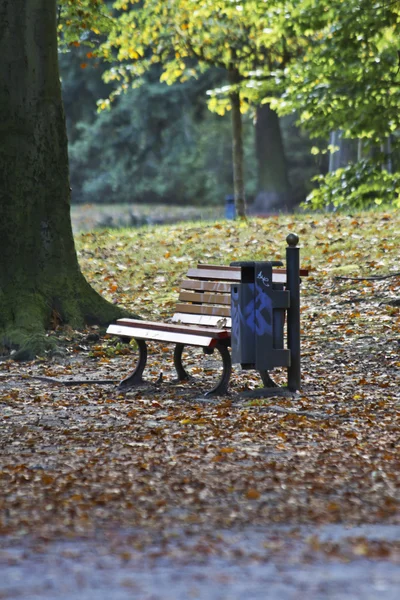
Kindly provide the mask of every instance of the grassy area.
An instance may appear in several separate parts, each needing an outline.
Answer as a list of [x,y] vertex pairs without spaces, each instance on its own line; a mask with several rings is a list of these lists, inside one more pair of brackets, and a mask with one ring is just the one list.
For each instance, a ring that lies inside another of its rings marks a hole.
[[222,202],[220,206],[184,206],[160,204],[145,205],[117,204],[99,204],[95,205],[89,204],[78,205],[74,204],[71,208],[71,217],[74,232],[78,233],[95,229],[108,228],[134,227],[151,224],[167,224],[189,220],[212,221],[223,218],[224,212],[224,207]]
[[286,235],[294,231],[300,236],[301,266],[311,268],[313,285],[304,286],[303,295],[307,295],[316,284],[323,285],[333,277],[340,275],[364,276],[379,275],[399,270],[400,224],[400,214],[393,212],[348,215],[324,214],[286,215],[262,219],[252,219],[247,222],[233,221],[222,221],[211,223],[189,222],[172,225],[114,230],[93,231],[78,235],[76,239],[80,262],[84,272],[91,283],[109,300],[123,305],[134,312],[153,317],[168,314],[175,299],[180,279],[188,267],[198,262],[225,264],[235,260],[285,260]]

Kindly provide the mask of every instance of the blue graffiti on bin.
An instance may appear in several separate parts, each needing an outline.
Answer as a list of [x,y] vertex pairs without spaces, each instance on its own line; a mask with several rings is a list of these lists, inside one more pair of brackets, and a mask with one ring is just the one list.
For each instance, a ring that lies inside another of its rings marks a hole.
[[250,301],[241,309],[239,302],[239,288],[233,288],[232,293],[232,304],[238,309],[232,311],[232,336],[236,339],[240,339],[240,333],[243,328],[247,328],[252,332],[260,336],[268,334],[272,336],[272,321],[268,323],[267,318],[272,316],[272,301],[270,297],[259,283],[255,284],[255,293]]
[[[256,300],[255,313],[255,319],[256,335],[262,336],[267,334],[272,336],[272,316],[273,306],[271,297],[267,294],[261,285],[257,281],[256,286],[256,292],[255,296]],[[266,317],[271,318],[270,322],[267,322]]]

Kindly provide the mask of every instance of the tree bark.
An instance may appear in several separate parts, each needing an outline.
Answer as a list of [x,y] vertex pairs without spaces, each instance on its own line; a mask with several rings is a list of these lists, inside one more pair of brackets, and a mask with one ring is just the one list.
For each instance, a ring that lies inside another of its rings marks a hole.
[[246,206],[244,182],[244,160],[243,145],[242,120],[240,106],[240,93],[236,87],[240,81],[240,76],[238,70],[232,69],[229,73],[229,83],[234,87],[230,94],[232,126],[232,143],[233,165],[233,177],[236,215],[240,218],[246,218]]
[[107,302],[90,287],[80,271],[75,250],[70,217],[70,196],[66,131],[58,67],[56,20],[56,0],[0,0],[0,112],[1,116],[0,177],[0,344],[4,349],[20,348],[18,358],[31,358],[39,350],[43,350],[44,333],[54,319],[75,327],[88,323],[107,323],[123,311]]
[[268,103],[257,107],[256,114],[255,136],[258,173],[258,192],[252,210],[257,213],[269,213],[279,211],[289,211],[293,209],[293,198],[291,192],[286,159],[280,126],[279,118],[276,112],[272,110]]
[[347,167],[348,165],[357,161],[358,149],[358,142],[353,139],[347,139],[342,137],[342,131],[337,130],[330,133],[330,145],[339,148],[329,154],[329,173],[333,172],[340,168]]

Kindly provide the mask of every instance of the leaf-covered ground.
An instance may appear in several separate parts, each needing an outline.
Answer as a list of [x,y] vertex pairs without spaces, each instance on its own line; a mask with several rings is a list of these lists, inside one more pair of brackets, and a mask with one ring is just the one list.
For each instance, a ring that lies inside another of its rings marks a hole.
[[[284,259],[286,234],[294,230],[301,238],[301,265],[312,270],[302,284],[302,322],[303,390],[296,397],[250,401],[241,392],[261,385],[255,374],[235,372],[230,396],[205,400],[206,382],[176,385],[171,366],[171,347],[153,345],[147,386],[121,395],[113,385],[58,386],[31,376],[55,377],[61,379],[120,379],[130,371],[136,350],[103,337],[95,327],[82,333],[63,329],[50,333],[59,337],[65,349],[57,356],[40,358],[28,364],[0,362],[0,447],[0,533],[3,540],[39,539],[43,542],[73,536],[92,537],[97,531],[136,531],[133,547],[123,546],[128,561],[136,543],[142,548],[159,536],[167,553],[169,537],[191,533],[206,536],[204,544],[189,553],[200,557],[213,551],[209,535],[220,530],[242,531],[249,527],[345,525],[400,524],[400,274],[400,216],[392,212],[349,215],[317,215],[285,216],[243,223],[189,224],[155,228],[87,233],[77,238],[80,261],[87,279],[107,298],[146,318],[163,319],[172,313],[179,282],[187,267],[199,261],[225,263],[240,259]],[[345,542],[325,543],[314,534],[304,555],[344,560],[363,558],[400,564],[400,537],[387,541],[356,536]],[[276,380],[283,381],[284,373],[277,373]],[[162,370],[163,383],[156,383]]]

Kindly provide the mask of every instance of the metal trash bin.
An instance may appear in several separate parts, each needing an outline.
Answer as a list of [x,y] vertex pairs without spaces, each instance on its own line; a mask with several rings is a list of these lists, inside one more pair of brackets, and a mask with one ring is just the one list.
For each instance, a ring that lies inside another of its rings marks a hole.
[[243,369],[255,369],[259,371],[264,371],[277,367],[289,367],[291,359],[290,349],[284,349],[284,334],[285,312],[290,306],[290,292],[283,289],[283,284],[274,284],[272,280],[272,270],[274,266],[281,266],[282,263],[266,261],[262,262],[233,262],[230,266],[241,266],[241,278],[239,284],[232,284],[231,295],[232,341],[232,363],[240,364]]
[[228,195],[226,196],[225,197],[225,217],[228,221],[229,220],[235,219],[236,215],[235,199],[233,195]]

